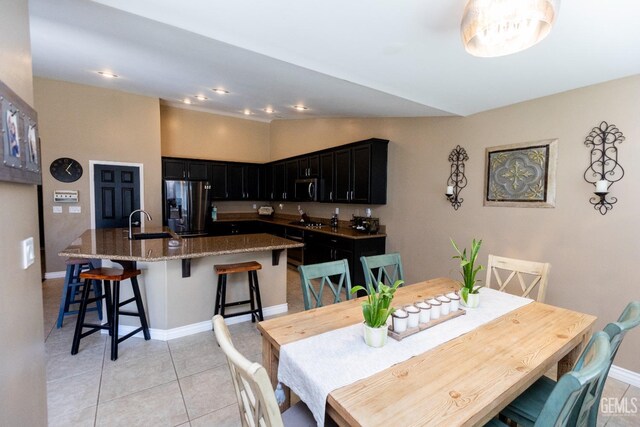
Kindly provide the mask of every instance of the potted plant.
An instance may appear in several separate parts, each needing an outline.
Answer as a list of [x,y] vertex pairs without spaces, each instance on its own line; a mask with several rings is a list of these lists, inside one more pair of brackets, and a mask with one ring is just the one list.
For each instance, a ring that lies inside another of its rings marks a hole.
[[377,293],[371,284],[368,284],[367,289],[362,286],[354,286],[351,290],[351,295],[361,290],[367,293],[367,300],[362,303],[362,307],[364,320],[364,339],[367,345],[374,347],[381,347],[385,345],[387,337],[387,320],[389,316],[395,309],[391,306],[395,291],[404,282],[398,279],[391,287],[379,282]]
[[461,251],[453,240],[450,239],[452,244],[458,255],[453,256],[454,259],[459,259],[460,261],[461,274],[463,278],[463,282],[459,282],[462,287],[460,293],[462,297],[462,301],[464,305],[470,308],[476,308],[479,304],[479,290],[482,286],[477,284],[480,280],[475,278],[478,272],[484,268],[480,265],[476,266],[475,264],[483,240],[480,240],[473,239],[470,253],[468,257],[466,248]]

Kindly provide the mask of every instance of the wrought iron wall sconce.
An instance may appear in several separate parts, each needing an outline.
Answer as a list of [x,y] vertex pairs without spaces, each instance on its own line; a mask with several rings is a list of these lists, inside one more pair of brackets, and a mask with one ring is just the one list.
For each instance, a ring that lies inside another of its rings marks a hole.
[[612,196],[606,198],[613,183],[621,180],[624,175],[624,170],[618,162],[618,151],[616,144],[623,142],[625,138],[620,130],[614,125],[603,121],[599,126],[593,128],[583,144],[590,148],[590,164],[584,174],[584,180],[596,186],[595,196],[590,198],[590,202],[598,212],[604,215],[613,208],[613,204],[617,203],[617,198]]
[[455,149],[452,150],[448,158],[451,164],[451,172],[447,182],[447,189],[445,195],[456,211],[462,205],[463,199],[459,197],[462,189],[466,187],[467,183],[467,179],[465,175],[465,163],[463,162],[470,160],[465,149],[457,145]]

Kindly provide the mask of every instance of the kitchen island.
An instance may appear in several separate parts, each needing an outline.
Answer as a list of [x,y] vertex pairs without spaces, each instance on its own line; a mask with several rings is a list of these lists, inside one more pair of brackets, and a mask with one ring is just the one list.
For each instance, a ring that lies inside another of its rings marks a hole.
[[[213,271],[213,265],[251,261],[258,261],[263,267],[258,273],[263,307],[265,315],[271,315],[287,311],[286,292],[286,249],[301,247],[301,243],[264,233],[215,237],[203,237],[183,238],[178,237],[141,240],[128,240],[128,229],[89,229],[59,253],[59,256],[103,260],[103,266],[111,266],[140,269],[144,273],[138,278],[149,322],[152,339],[166,340],[211,329],[210,319],[213,315],[217,279]],[[246,299],[249,295],[246,274],[229,275],[227,289],[227,301]],[[136,320],[123,317],[120,333],[125,333],[137,327]],[[125,284],[122,290],[121,300],[131,297],[130,287]],[[169,229],[151,229],[147,227],[146,232],[169,232]],[[249,315],[232,318],[233,321],[241,321]],[[169,245],[170,240],[179,242],[175,247]]]

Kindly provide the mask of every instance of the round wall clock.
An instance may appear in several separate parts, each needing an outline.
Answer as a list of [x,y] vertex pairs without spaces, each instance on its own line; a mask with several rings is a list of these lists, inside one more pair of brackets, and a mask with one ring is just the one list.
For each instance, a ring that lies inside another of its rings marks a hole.
[[50,166],[50,172],[54,178],[59,181],[68,183],[77,181],[83,175],[83,169],[79,162],[71,158],[62,157],[64,158],[59,158],[53,161]]

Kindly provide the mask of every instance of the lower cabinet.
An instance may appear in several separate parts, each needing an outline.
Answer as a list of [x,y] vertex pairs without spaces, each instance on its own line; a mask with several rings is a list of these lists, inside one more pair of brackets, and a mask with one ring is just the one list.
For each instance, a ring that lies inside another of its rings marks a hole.
[[207,230],[207,234],[211,236],[220,236],[242,234],[250,234],[263,232],[261,230],[261,224],[257,221],[212,221]]
[[386,238],[384,236],[363,238],[357,239],[343,237],[322,233],[310,231],[305,231],[305,242],[304,265],[347,259],[349,266],[352,286],[359,285],[365,285],[365,277],[360,260],[360,256],[368,256],[385,254],[385,242]]

